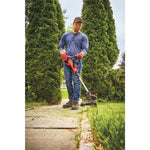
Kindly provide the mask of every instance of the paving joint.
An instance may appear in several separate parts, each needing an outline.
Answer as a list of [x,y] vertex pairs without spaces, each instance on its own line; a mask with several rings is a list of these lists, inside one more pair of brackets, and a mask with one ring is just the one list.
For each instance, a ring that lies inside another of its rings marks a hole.
[[78,127],[26,127],[26,129],[78,129]]
[[[80,145],[79,150],[95,150],[94,145],[95,145],[93,141],[91,130],[91,129],[90,125],[89,120],[86,115],[87,114],[83,113],[83,118],[81,122],[81,132],[80,141]],[[86,111],[86,105],[84,108],[84,111]]]

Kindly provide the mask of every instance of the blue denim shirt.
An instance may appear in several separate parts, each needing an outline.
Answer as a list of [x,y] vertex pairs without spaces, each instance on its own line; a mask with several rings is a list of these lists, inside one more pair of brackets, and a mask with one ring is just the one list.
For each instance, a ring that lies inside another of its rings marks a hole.
[[66,54],[71,57],[75,56],[76,55],[81,52],[84,52],[85,56],[87,54],[88,48],[89,47],[88,38],[84,33],[80,32],[76,34],[72,33],[74,32],[73,31],[63,34],[59,43],[58,50],[59,52],[64,49],[65,44],[66,46]]

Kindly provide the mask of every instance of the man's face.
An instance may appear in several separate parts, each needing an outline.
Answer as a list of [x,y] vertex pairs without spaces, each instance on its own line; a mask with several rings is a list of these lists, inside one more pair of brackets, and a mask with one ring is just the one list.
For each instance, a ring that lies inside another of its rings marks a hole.
[[82,23],[80,22],[75,22],[77,23],[73,23],[74,30],[75,32],[79,32],[82,26]]

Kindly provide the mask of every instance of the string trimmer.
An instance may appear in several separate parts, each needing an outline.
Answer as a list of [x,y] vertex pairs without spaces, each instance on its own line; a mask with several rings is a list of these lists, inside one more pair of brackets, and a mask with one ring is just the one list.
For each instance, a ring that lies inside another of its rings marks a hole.
[[81,106],[88,105],[96,105],[97,104],[96,101],[96,96],[89,91],[81,78],[79,72],[78,74],[77,66],[80,62],[80,58],[79,61],[79,63],[74,63],[74,60],[77,59],[77,56],[72,57],[74,58],[67,57],[67,61],[64,61],[64,65],[65,64],[71,67],[74,73],[79,79],[84,87],[89,97],[89,99],[87,100],[82,100]]

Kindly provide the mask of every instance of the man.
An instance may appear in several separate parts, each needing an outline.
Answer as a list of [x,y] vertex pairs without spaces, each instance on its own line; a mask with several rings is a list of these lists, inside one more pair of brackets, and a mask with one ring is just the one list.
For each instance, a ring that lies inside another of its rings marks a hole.
[[[75,63],[79,63],[77,69],[79,74],[81,74],[82,66],[82,59],[87,53],[88,49],[88,45],[89,45],[87,36],[81,32],[80,31],[83,22],[82,18],[78,17],[77,16],[74,20],[73,25],[73,31],[63,34],[59,43],[59,44],[58,48],[61,56],[64,61],[67,61],[67,57],[74,58],[72,57],[77,56],[77,58],[75,61]],[[71,67],[67,65],[64,64],[64,71],[66,83],[67,88],[69,97],[68,96],[69,100],[70,101],[63,105],[63,108],[67,108],[72,107],[73,110],[75,110],[79,109],[79,99],[81,91],[81,88],[80,81],[76,75],[74,73]],[[65,54],[64,46],[66,46],[66,52]],[[79,62],[80,59],[80,64]]]

